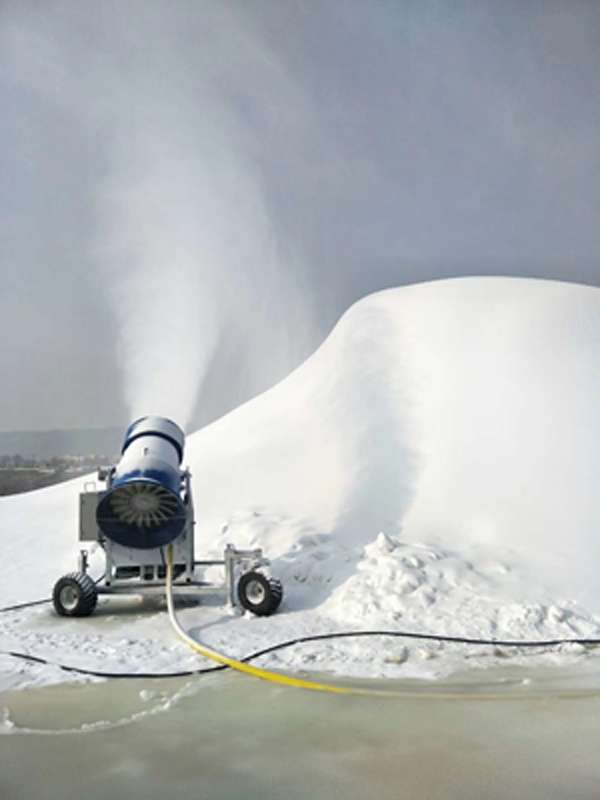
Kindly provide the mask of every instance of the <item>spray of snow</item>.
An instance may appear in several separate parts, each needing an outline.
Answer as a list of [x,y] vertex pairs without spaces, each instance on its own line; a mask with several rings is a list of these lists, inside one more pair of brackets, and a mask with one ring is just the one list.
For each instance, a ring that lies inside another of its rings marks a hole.
[[[181,137],[181,127],[162,122],[150,126],[133,121],[126,134],[114,144],[112,174],[102,194],[103,240],[111,244],[100,251],[107,287],[116,312],[120,335],[119,355],[132,419],[148,413],[166,415],[185,427],[191,418],[202,382],[222,336],[229,340],[242,333],[254,334],[262,326],[261,347],[265,347],[266,331],[280,320],[285,312],[301,318],[300,299],[293,300],[293,288],[278,271],[283,254],[270,227],[257,178],[232,141],[223,141],[216,132],[197,139]],[[280,346],[275,348],[274,360],[288,358]],[[295,326],[301,337],[306,324]]]
[[242,396],[248,397],[279,379],[304,358],[315,340],[306,301],[305,272],[295,252],[273,227],[252,138],[244,117],[244,106],[230,97],[227,51],[236,64],[250,45],[226,13],[216,7],[206,16],[205,40],[197,44],[206,57],[187,81],[186,46],[175,18],[157,9],[130,24],[139,34],[140,49],[135,60],[103,63],[96,122],[106,130],[105,147],[106,172],[97,196],[99,222],[97,256],[98,268],[116,315],[119,334],[118,354],[132,419],[144,414],[168,415],[184,427],[191,420],[204,379],[215,358],[221,369],[233,352],[238,355],[236,377]]

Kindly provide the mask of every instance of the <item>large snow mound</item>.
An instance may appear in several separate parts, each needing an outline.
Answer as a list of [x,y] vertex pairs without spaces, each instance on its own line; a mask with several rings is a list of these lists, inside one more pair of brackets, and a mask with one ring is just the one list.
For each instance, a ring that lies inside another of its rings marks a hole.
[[[594,480],[600,472],[600,290],[577,285],[520,279],[470,278],[423,284],[374,294],[349,309],[321,348],[281,384],[187,439],[186,458],[194,476],[198,553],[216,557],[226,542],[264,547],[284,584],[286,596],[280,612],[267,620],[241,618],[216,605],[183,611],[184,624],[201,629],[207,641],[237,655],[283,638],[338,628],[383,628],[516,638],[599,636],[600,586],[595,574],[599,559],[600,497]],[[87,664],[100,658],[148,672],[149,661],[165,669],[190,666],[197,659],[171,640],[163,612],[107,621],[106,613],[85,622],[60,621],[44,608],[2,616],[11,649],[23,647]],[[75,564],[78,482],[0,502],[0,534],[7,571],[0,592],[1,606],[48,591],[56,578]],[[440,659],[440,646],[400,647],[393,641],[379,640],[306,648],[272,657],[270,664],[285,667],[313,666],[364,675],[441,675],[463,663],[464,652]],[[483,653],[477,663],[488,663],[494,654]],[[30,668],[21,681],[33,680]]]
[[193,467],[200,509],[223,515],[250,506],[310,516],[320,529],[350,544],[364,544],[380,529],[411,542],[422,540],[470,555],[481,548],[495,552],[498,559],[519,560],[548,585],[600,608],[600,583],[596,578],[600,552],[600,494],[595,483],[600,472],[600,290],[577,285],[520,279],[474,278],[429,283],[374,294],[350,309],[318,352],[276,388],[191,438],[187,455]]

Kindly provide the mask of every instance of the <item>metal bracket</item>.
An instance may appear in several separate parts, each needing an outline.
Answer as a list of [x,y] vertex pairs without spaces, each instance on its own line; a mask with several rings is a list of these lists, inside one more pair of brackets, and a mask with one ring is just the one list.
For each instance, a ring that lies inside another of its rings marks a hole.
[[88,551],[84,549],[79,550],[78,563],[78,571],[85,574],[87,573],[88,565],[89,565],[88,560]]
[[197,566],[224,566],[225,572],[225,585],[227,590],[228,602],[231,607],[237,606],[236,587],[236,575],[238,566],[243,564],[246,568],[245,571],[266,566],[270,563],[263,555],[263,551],[259,548],[250,550],[237,550],[234,545],[230,543],[225,547],[223,560],[203,560],[193,562]]
[[237,600],[235,591],[236,575],[236,567],[241,564],[248,564],[248,570],[258,567],[268,565],[268,560],[264,558],[262,549],[259,548],[251,550],[237,550],[233,544],[227,544],[224,555],[225,561],[226,585],[227,583],[229,605],[233,607],[237,605]]

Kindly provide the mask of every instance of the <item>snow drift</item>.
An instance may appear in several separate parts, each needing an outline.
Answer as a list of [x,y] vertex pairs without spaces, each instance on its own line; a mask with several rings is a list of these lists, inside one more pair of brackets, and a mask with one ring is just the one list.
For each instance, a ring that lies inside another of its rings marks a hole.
[[311,517],[319,529],[353,544],[369,541],[379,529],[409,542],[424,541],[470,554],[487,549],[498,558],[527,567],[554,590],[585,600],[600,611],[600,583],[596,578],[600,543],[600,497],[595,480],[600,473],[600,290],[577,285],[520,279],[470,278],[424,284],[374,294],[351,308],[316,354],[277,387],[191,438],[188,453],[194,474],[201,515],[211,522],[241,508],[256,507]]
[[[197,519],[197,552],[217,554],[226,542],[264,546],[287,592],[280,614],[267,620],[240,618],[213,607],[185,610],[183,620],[202,627],[210,617],[211,644],[240,654],[266,642],[323,629],[369,627],[499,636],[599,636],[600,584],[596,578],[599,551],[600,497],[594,480],[600,472],[600,290],[576,285],[519,279],[471,278],[418,285],[371,295],[348,311],[319,350],[279,385],[189,438],[185,457],[193,473]],[[0,502],[0,535],[5,558],[11,566],[0,606],[48,590],[61,572],[73,567],[76,550],[76,498],[79,482]],[[344,643],[273,657],[272,666],[298,667],[308,664],[358,674],[444,674],[449,666],[426,669],[412,662],[437,655],[439,647],[416,651],[381,641],[374,659],[373,643]],[[30,649],[65,646],[110,660],[110,643],[98,637],[97,620],[57,623],[46,610],[23,612]],[[170,657],[190,662],[175,645],[169,657],[159,631],[169,637],[164,619],[156,617],[128,626],[126,635],[138,641],[137,657],[118,650],[118,661],[148,671],[147,659],[173,667]],[[22,626],[14,616],[5,631],[13,646]],[[124,621],[116,623],[114,636],[123,636]],[[145,633],[150,645],[138,645]]]

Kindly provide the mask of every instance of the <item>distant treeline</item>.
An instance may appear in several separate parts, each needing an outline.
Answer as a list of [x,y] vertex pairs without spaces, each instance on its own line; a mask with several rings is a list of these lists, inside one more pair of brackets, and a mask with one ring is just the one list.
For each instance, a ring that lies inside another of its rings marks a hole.
[[117,428],[81,429],[45,431],[28,431],[0,432],[0,456],[13,456],[17,454],[24,459],[34,459],[38,461],[43,461],[57,457],[97,455],[103,455],[114,461],[120,452],[125,431],[125,427]]
[[14,495],[38,489],[75,478],[86,473],[86,470],[75,470],[71,471],[61,470],[49,470],[20,468],[22,469],[0,469],[0,496]]
[[93,469],[98,466],[111,464],[114,459],[110,459],[106,456],[99,456],[95,455],[54,457],[46,459],[40,459],[24,457],[19,454],[13,455],[4,455],[0,456],[0,470],[14,470],[33,469],[51,471],[63,471],[87,469]]
[[92,473],[100,466],[114,464],[117,460],[124,431],[119,428],[40,432],[34,431],[0,433],[0,496],[23,493]]
[[68,456],[39,460],[31,458],[24,458],[20,454],[0,456],[0,496],[12,495],[34,490],[95,472],[98,466],[103,466],[111,464],[112,460],[105,456]]

